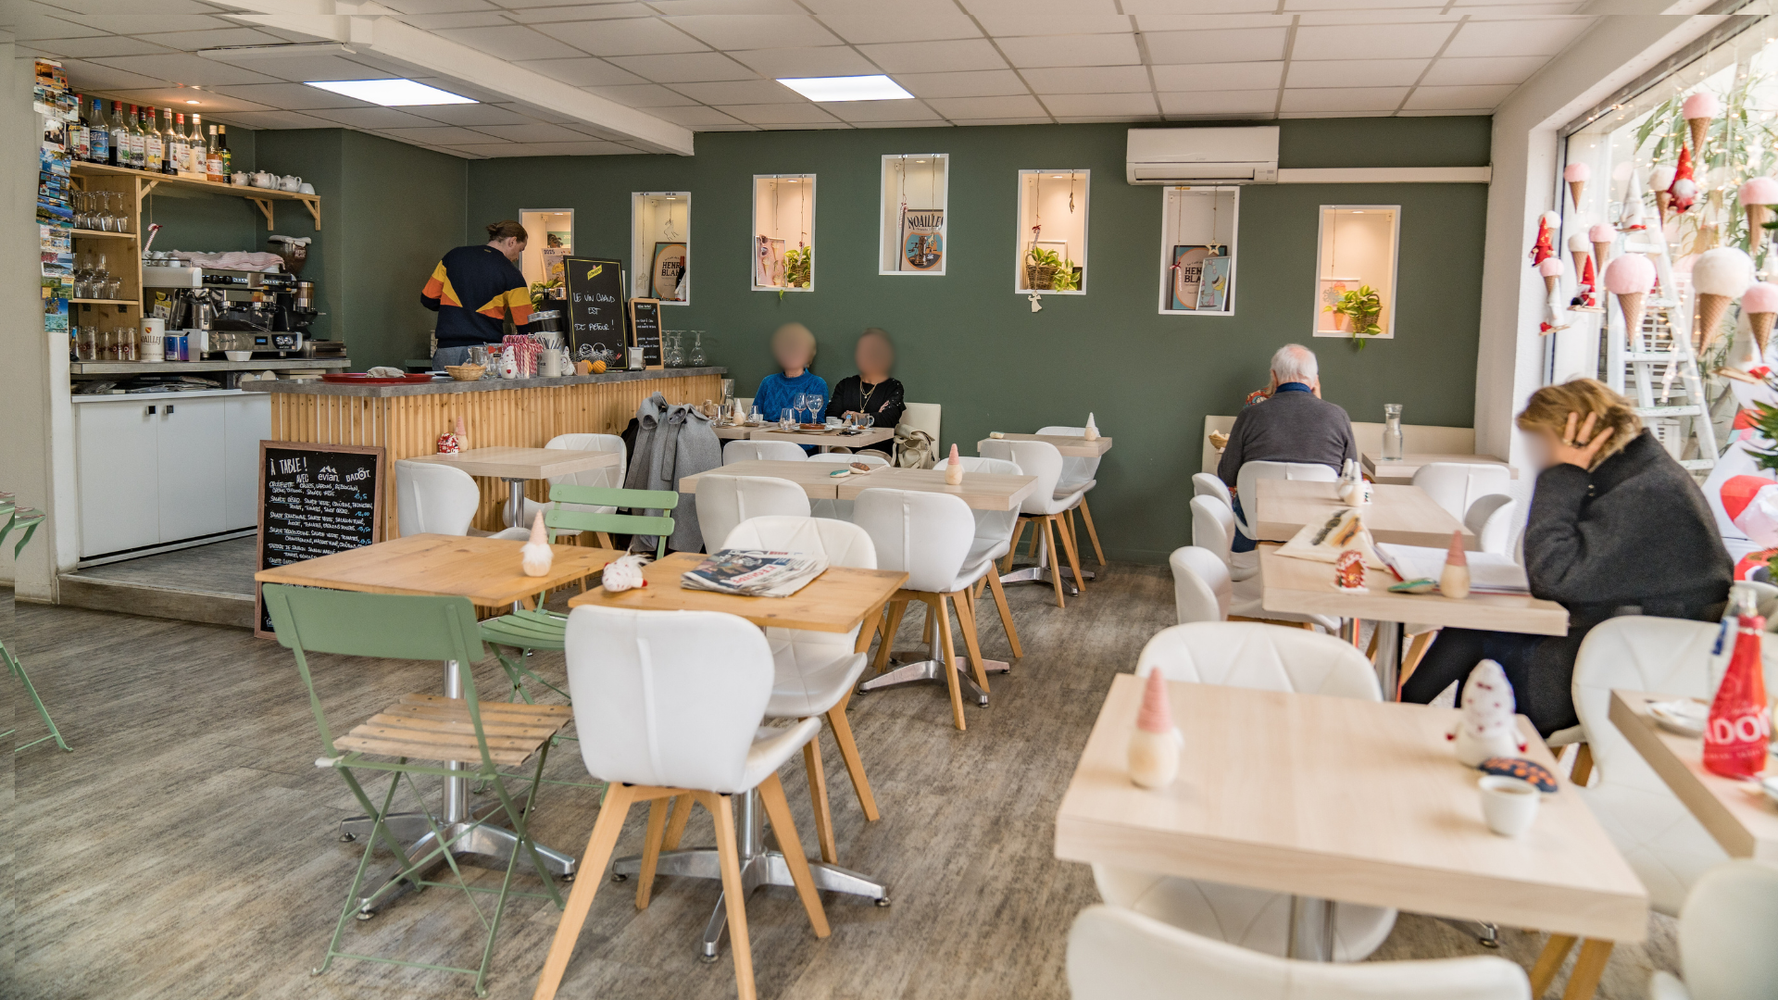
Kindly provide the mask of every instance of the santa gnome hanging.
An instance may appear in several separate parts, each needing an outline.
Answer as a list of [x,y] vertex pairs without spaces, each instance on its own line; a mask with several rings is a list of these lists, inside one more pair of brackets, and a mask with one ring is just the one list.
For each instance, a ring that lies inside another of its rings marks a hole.
[[1673,180],[1667,189],[1669,195],[1667,208],[1675,214],[1684,214],[1696,203],[1697,187],[1694,176],[1692,160],[1689,150],[1681,143]]
[[1542,265],[1545,260],[1558,256],[1554,244],[1556,227],[1560,225],[1560,218],[1554,211],[1546,211],[1539,216],[1537,234],[1529,255],[1533,266]]

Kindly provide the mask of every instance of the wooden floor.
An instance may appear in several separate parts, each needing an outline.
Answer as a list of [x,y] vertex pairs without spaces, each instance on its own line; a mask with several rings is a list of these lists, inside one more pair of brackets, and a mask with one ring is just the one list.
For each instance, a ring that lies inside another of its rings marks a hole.
[[[313,767],[319,744],[289,653],[238,629],[13,602],[0,588],[0,634],[20,654],[75,750],[66,755],[45,744],[0,762],[0,886],[0,995],[9,1000],[470,997],[469,978],[348,961],[312,979],[359,855],[336,839],[335,822],[357,811],[338,777]],[[1009,588],[1027,656],[1009,676],[994,676],[991,708],[968,708],[969,731],[955,732],[942,688],[899,689],[853,700],[852,721],[881,805],[882,821],[866,825],[825,735],[841,863],[888,881],[894,906],[828,896],[831,939],[815,940],[790,889],[760,890],[747,910],[762,998],[1065,998],[1064,953],[1071,918],[1097,898],[1088,868],[1052,858],[1053,814],[1112,675],[1131,669],[1145,640],[1173,621],[1171,582],[1165,567],[1116,565],[1084,596],[1057,610],[1047,587]],[[661,879],[649,911],[634,910],[632,884],[602,886],[561,996],[723,1000],[735,996],[731,962],[700,964],[694,942],[718,896],[714,883]],[[347,930],[348,948],[420,961],[475,964],[481,927],[460,893],[433,889]],[[408,692],[437,690],[438,665],[317,659],[322,692],[354,720]],[[493,998],[529,997],[558,916],[546,903],[522,900],[509,912],[488,987]],[[598,809],[593,791],[546,787],[534,829],[544,842],[580,855]],[[1652,918],[1650,943],[1617,950],[1599,996],[1642,998],[1650,969],[1675,965],[1672,920]],[[1378,959],[1482,953],[1471,939],[1429,918],[1403,915]],[[12,716],[31,739],[38,724],[9,678],[0,677],[0,721]],[[814,848],[801,767],[783,771],[806,847]],[[1503,929],[1503,955],[1529,967],[1543,936]],[[553,778],[586,779],[572,742],[551,759]],[[1008,655],[996,618],[982,615],[987,656]],[[643,811],[635,812],[618,850],[638,848]],[[685,842],[709,843],[709,821],[700,811]],[[918,640],[918,621],[908,622],[898,646]]]

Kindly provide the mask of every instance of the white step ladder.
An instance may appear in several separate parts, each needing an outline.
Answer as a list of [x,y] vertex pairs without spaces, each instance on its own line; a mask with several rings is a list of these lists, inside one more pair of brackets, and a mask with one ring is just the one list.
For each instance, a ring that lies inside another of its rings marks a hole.
[[[1692,343],[1693,325],[1688,291],[1677,286],[1664,236],[1657,230],[1623,234],[1623,252],[1649,254],[1656,267],[1660,297],[1647,299],[1640,329],[1626,332],[1620,309],[1607,312],[1606,380],[1611,389],[1627,396],[1626,374],[1633,383],[1636,412],[1652,425],[1669,449],[1676,451],[1681,465],[1695,474],[1705,474],[1715,466],[1719,452],[1705,389]],[[1676,422],[1682,427],[1688,422],[1696,453],[1688,458],[1686,445],[1675,447],[1664,432]],[[1683,402],[1672,402],[1675,377],[1681,382]],[[1654,383],[1660,382],[1658,398]]]

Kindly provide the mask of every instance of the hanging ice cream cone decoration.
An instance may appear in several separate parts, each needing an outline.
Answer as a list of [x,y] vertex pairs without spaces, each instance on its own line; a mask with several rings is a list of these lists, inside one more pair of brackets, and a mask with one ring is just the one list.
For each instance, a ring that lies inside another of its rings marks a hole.
[[1654,264],[1643,254],[1622,254],[1608,263],[1604,270],[1603,279],[1607,289],[1616,296],[1623,318],[1626,332],[1632,344],[1642,321],[1646,296],[1655,284],[1656,274]]
[[1597,269],[1602,271],[1610,258],[1610,251],[1617,237],[1617,233],[1611,226],[1604,224],[1600,224],[1592,226],[1587,235],[1589,241],[1592,247]]
[[1538,270],[1544,281],[1546,293],[1555,293],[1560,289],[1562,276],[1566,270],[1566,266],[1560,257],[1551,256],[1538,265]]
[[1567,242],[1574,272],[1578,277],[1582,272],[1591,256],[1591,246],[1586,233],[1575,233]]
[[1750,250],[1757,253],[1764,245],[1771,232],[1763,227],[1774,218],[1772,204],[1778,204],[1778,180],[1769,177],[1759,176],[1750,179],[1741,185],[1737,192],[1737,201],[1745,212],[1748,220]]
[[1580,206],[1586,184],[1590,177],[1590,166],[1584,163],[1573,163],[1566,166],[1564,170],[1564,179],[1567,183],[1573,205],[1578,210]]
[[1712,120],[1720,115],[1722,110],[1721,102],[1714,93],[1702,90],[1687,97],[1682,104],[1681,112],[1689,127],[1692,148],[1701,152]]
[[1748,318],[1754,338],[1757,344],[1760,363],[1764,363],[1775,322],[1778,318],[1778,285],[1767,283],[1757,283],[1748,287],[1741,297],[1741,310]]
[[1671,198],[1669,191],[1677,172],[1675,167],[1668,165],[1657,165],[1650,171],[1649,184],[1654,193],[1660,223],[1664,227],[1667,222]]
[[1706,352],[1714,341],[1729,304],[1743,294],[1754,281],[1754,267],[1751,258],[1743,251],[1730,247],[1719,247],[1705,252],[1698,257],[1692,269],[1692,284],[1697,294],[1698,335],[1697,340],[1699,354]]

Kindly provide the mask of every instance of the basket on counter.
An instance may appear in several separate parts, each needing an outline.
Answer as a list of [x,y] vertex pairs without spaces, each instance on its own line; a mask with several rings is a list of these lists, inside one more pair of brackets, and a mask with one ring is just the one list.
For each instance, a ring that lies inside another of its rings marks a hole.
[[458,365],[446,366],[445,370],[455,381],[477,381],[481,379],[486,370],[485,366],[467,363]]

